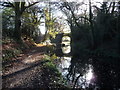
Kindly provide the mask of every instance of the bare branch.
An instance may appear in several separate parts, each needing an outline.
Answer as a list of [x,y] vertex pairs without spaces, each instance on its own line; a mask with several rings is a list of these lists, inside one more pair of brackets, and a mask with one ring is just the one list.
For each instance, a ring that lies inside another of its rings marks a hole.
[[31,4],[29,4],[29,5],[25,7],[25,9],[30,7],[40,2],[35,2]]
[[15,6],[14,7],[13,3],[9,2],[0,2],[0,5],[6,7],[10,7],[14,8]]
[[111,13],[113,14],[115,9],[115,2],[113,2],[112,9]]

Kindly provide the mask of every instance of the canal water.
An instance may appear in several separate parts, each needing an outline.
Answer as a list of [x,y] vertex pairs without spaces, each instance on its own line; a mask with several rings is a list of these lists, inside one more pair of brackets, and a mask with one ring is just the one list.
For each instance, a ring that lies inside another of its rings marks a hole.
[[[83,76],[82,74],[81,76],[79,72],[75,72],[73,76],[72,73],[70,70],[70,69],[72,65],[72,59],[73,59],[71,55],[69,54],[71,51],[70,42],[70,38],[68,37],[63,37],[62,44],[66,45],[65,46],[61,48],[64,55],[61,57],[59,57],[59,63],[57,63],[57,67],[58,69],[61,73],[63,77],[66,81],[66,85],[72,88],[74,87],[75,88],[84,88],[89,87],[90,84],[94,84],[92,81],[93,78],[94,80],[94,75],[92,65],[88,64],[86,64],[85,68],[81,68],[83,67],[80,68],[84,70]],[[71,76],[70,74],[71,72]]]
[[68,37],[63,37],[62,44],[61,48],[56,50],[56,56],[58,57],[57,62],[56,64],[58,69],[61,73],[63,77],[66,82],[65,85],[69,87],[74,88],[88,89],[93,88],[90,90],[120,90],[120,70],[119,65],[120,67],[120,61],[118,59],[108,58],[102,58],[104,59],[99,58],[84,60],[82,60],[75,55],[72,55],[70,42],[70,38]]

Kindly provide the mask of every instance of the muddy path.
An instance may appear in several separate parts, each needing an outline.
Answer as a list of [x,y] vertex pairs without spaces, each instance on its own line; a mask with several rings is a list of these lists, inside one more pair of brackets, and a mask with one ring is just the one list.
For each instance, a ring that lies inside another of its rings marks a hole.
[[12,60],[8,63],[2,63],[8,65],[8,66],[3,72],[2,79],[2,83],[3,89],[8,88],[43,88],[43,87],[45,88],[49,86],[50,85],[46,85],[50,82],[49,80],[47,81],[49,75],[50,74],[47,74],[48,76],[45,76],[45,71],[42,67],[44,63],[48,62],[49,61],[44,61],[43,58],[44,54],[46,51],[46,47],[45,46],[41,47],[34,47],[25,51],[24,53],[19,56],[14,60]]

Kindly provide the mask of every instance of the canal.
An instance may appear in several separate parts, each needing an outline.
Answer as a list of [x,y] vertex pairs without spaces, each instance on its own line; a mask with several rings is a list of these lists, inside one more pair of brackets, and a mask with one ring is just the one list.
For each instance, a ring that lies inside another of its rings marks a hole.
[[120,68],[118,68],[120,64],[118,59],[107,58],[103,58],[101,59],[100,57],[93,59],[95,58],[90,58],[82,59],[78,56],[72,52],[71,51],[71,41],[70,37],[66,36],[65,35],[62,39],[62,43],[59,46],[61,46],[59,49],[57,45],[57,47],[54,53],[58,58],[55,60],[57,67],[57,68],[62,75],[65,81],[66,81],[65,85],[71,88],[75,88],[88,89],[86,88],[90,89],[91,88],[93,90],[93,89],[104,90],[102,89],[109,90],[118,90],[120,87],[119,81],[120,79],[119,77],[120,73]]

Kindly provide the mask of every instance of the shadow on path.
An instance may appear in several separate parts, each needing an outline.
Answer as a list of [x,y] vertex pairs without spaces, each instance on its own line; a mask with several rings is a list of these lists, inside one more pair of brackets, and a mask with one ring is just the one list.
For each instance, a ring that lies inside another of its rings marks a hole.
[[2,76],[2,79],[10,78],[11,77],[21,73],[29,70],[34,67],[39,66],[37,65],[42,65],[44,63],[49,62],[49,60],[45,61],[41,61],[37,63],[30,66],[28,66],[28,67],[23,69],[10,74]]

